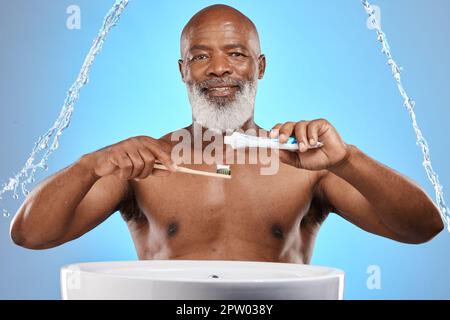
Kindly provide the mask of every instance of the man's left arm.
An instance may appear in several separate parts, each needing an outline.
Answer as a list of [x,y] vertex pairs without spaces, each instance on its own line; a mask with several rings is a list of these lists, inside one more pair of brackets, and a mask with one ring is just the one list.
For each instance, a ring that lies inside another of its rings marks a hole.
[[390,168],[369,157],[356,147],[352,145],[347,145],[349,154],[347,159],[335,166],[328,168],[325,174],[319,182],[319,188],[325,199],[334,210],[338,214],[362,228],[377,234],[389,237],[395,240],[407,243],[422,243],[430,240],[443,229],[443,223],[438,209],[424,190],[411,180]]
[[[281,143],[285,142],[289,136],[295,136],[299,143],[299,151],[295,153],[285,151],[280,153],[281,161],[299,168],[310,170],[323,170],[326,172],[319,181],[319,190],[322,198],[332,211],[367,231],[399,241],[409,243],[422,243],[431,239],[443,229],[443,223],[438,209],[424,190],[411,180],[366,155],[355,146],[344,143],[334,127],[325,118],[310,121],[290,122],[274,125],[271,134],[272,138],[278,136]],[[316,148],[317,141],[323,143],[322,147]]]

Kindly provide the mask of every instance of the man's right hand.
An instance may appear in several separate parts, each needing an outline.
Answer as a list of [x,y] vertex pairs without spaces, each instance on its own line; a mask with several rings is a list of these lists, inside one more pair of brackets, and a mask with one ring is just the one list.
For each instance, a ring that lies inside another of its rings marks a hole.
[[[166,175],[176,171],[176,165],[171,159],[170,153],[171,149],[169,143],[146,136],[137,136],[119,142],[83,156],[86,160],[93,172],[98,178],[109,175],[114,175],[123,180],[139,179],[143,179],[151,175]],[[153,169],[156,160],[166,166],[171,171],[157,170]]]

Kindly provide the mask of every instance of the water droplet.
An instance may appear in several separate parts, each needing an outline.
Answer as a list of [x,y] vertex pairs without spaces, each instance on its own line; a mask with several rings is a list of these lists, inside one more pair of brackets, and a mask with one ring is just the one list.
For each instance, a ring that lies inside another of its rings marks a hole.
[[3,209],[2,212],[3,217],[5,218],[9,218],[10,216],[10,214],[7,210]]

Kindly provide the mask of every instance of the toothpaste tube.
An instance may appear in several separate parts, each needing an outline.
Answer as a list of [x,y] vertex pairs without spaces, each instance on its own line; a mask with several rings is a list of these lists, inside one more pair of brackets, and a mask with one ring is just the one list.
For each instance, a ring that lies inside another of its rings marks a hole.
[[[248,135],[238,132],[233,132],[233,134],[229,136],[224,136],[224,143],[231,146],[234,149],[249,147],[262,147],[276,149],[290,150],[292,151],[299,150],[298,141],[293,137],[289,137],[286,143],[280,144],[278,138],[270,138],[260,137]],[[323,146],[323,143],[318,142],[311,148],[318,148]]]

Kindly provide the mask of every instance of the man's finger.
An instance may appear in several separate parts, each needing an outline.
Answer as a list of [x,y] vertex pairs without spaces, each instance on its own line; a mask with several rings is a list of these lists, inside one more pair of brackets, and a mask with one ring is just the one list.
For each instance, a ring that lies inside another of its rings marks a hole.
[[296,136],[299,147],[300,152],[303,152],[309,149],[310,147],[308,140],[307,133],[307,126],[309,122],[307,121],[301,121],[296,123],[295,128],[295,136]]
[[144,179],[146,178],[152,173],[155,160],[154,156],[148,149],[144,147],[144,148],[138,150],[144,162],[144,168],[141,173],[138,177],[140,179]]
[[317,144],[319,140],[318,139],[319,134],[319,130],[322,124],[318,121],[313,121],[308,124],[307,131],[308,136],[310,145],[313,146]]
[[273,138],[277,138],[279,135],[279,129],[281,128],[282,124],[283,123],[278,123],[274,126],[273,126],[269,134],[270,137]]
[[279,142],[281,143],[285,143],[293,133],[294,128],[296,123],[294,122],[286,122],[280,127],[279,132]]
[[151,151],[159,161],[163,164],[172,172],[176,172],[177,167],[175,163],[172,160],[170,154],[163,150],[161,145],[159,145],[156,141],[155,143],[148,141],[144,141],[146,142],[143,142]]
[[121,152],[114,155],[114,159],[115,159],[119,166],[119,170],[118,170],[117,174],[120,179],[128,179],[129,175],[130,176],[133,169],[133,165],[131,160],[128,155],[124,152]]
[[132,171],[129,177],[127,178],[131,179],[139,176],[144,168],[145,165],[143,160],[140,155],[136,150],[128,150],[126,151],[132,162],[133,166]]

